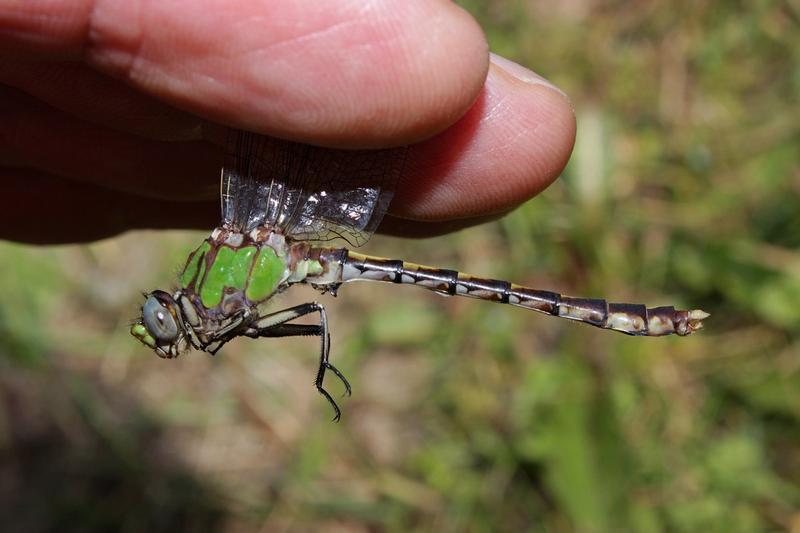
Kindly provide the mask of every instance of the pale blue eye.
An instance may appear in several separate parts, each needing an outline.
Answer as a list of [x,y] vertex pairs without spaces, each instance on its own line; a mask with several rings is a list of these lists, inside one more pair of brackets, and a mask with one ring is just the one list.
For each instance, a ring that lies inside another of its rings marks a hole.
[[142,319],[144,324],[148,331],[160,344],[171,343],[175,341],[178,335],[178,327],[171,313],[153,296],[149,296],[142,308]]

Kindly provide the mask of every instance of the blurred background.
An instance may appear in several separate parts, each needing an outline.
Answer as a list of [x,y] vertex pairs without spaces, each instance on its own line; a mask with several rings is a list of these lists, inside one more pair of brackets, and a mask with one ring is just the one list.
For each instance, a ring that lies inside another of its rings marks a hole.
[[[188,254],[207,232],[136,232],[87,246],[37,247],[0,243],[0,521],[5,530],[240,531],[319,530],[338,531],[726,531],[800,530],[800,108],[800,4],[793,0],[663,2],[473,0],[460,2],[482,22],[494,51],[531,67],[566,90],[574,103],[579,126],[576,150],[562,179],[533,201],[496,223],[425,241],[375,237],[366,251],[583,296],[701,308],[712,313],[704,332],[689,338],[638,339],[469,299],[442,298],[414,288],[366,284],[344,287],[337,299],[327,298],[336,364],[355,386],[340,425],[330,423],[331,409],[313,388],[318,344],[314,339],[234,341],[215,359],[199,352],[169,363],[158,359],[129,336],[128,325],[141,302],[140,291],[169,286]],[[287,305],[318,297],[311,289],[295,288],[281,300]]]

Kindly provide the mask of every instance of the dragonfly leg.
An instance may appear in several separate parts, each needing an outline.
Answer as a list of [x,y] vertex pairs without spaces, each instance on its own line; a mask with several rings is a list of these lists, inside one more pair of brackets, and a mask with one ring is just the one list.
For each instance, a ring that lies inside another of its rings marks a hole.
[[[351,387],[348,381],[340,371],[329,362],[330,338],[327,317],[324,307],[316,302],[311,302],[273,313],[262,318],[244,332],[244,335],[254,338],[263,337],[320,336],[321,340],[320,365],[315,380],[315,385],[319,393],[328,400],[335,412],[334,421],[339,421],[341,414],[339,407],[328,392],[323,387],[325,372],[330,369],[344,384],[347,396],[351,394]],[[290,324],[286,323],[314,312],[320,313],[320,325]]]
[[202,348],[212,355],[216,355],[223,345],[237,336],[236,330],[244,323],[250,319],[251,315],[250,310],[243,310],[230,318],[214,336],[210,341],[205,344]]

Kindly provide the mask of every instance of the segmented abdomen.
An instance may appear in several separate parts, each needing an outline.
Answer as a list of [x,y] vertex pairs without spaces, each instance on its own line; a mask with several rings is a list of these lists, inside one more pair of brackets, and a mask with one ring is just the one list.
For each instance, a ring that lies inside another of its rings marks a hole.
[[554,292],[529,288],[501,280],[479,278],[456,271],[429,267],[403,261],[366,256],[348,250],[341,254],[341,281],[368,280],[417,285],[442,294],[463,296],[504,303],[590,324],[599,327],[639,336],[686,335],[702,328],[702,320],[709,315],[701,310],[682,311],[670,306],[650,308],[640,304],[610,303],[603,299],[580,298],[565,296]]

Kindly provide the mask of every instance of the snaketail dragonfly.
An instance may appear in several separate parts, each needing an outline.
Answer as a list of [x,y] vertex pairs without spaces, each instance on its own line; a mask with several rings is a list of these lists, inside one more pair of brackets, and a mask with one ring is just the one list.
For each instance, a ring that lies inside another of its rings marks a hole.
[[[225,343],[241,335],[253,338],[272,337],[316,336],[321,338],[320,359],[314,386],[332,406],[337,422],[342,413],[322,384],[327,370],[340,378],[349,396],[351,388],[346,378],[329,360],[330,340],[326,309],[316,301],[265,314],[262,305],[294,284],[303,283],[333,295],[344,282],[363,280],[415,285],[444,295],[463,296],[504,303],[637,336],[688,335],[702,328],[702,320],[709,315],[701,310],[676,310],[672,307],[647,308],[641,304],[610,303],[603,299],[575,298],[499,280],[479,278],[458,272],[360,254],[347,249],[323,245],[338,238],[356,247],[364,244],[376,229],[388,207],[405,161],[406,148],[372,151],[331,150],[270,138],[241,131],[229,132],[226,157],[221,176],[222,223],[191,253],[179,278],[181,287],[171,294],[159,289],[147,294],[139,317],[131,327],[131,334],[164,358],[174,358],[192,348],[215,354]],[[296,318],[316,314],[319,324],[296,324]]]

